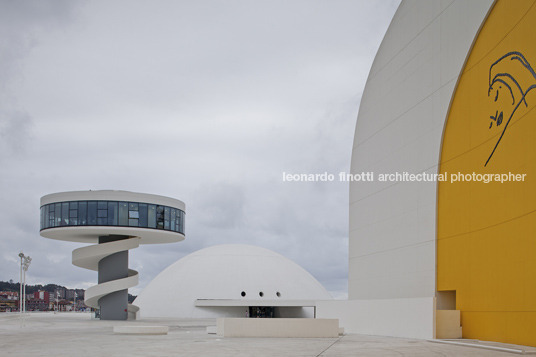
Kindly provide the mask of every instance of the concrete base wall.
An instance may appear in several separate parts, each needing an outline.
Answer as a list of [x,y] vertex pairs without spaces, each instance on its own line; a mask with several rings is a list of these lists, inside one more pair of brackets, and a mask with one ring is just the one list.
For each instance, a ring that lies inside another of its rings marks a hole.
[[273,337],[306,338],[338,337],[339,333],[339,323],[337,319],[321,319],[283,318],[217,318],[217,335],[225,337]]
[[314,307],[285,307],[275,307],[275,317],[280,318],[314,318]]
[[457,339],[462,338],[461,315],[459,310],[436,310],[436,339]]
[[389,299],[363,300],[325,301],[317,301],[317,318],[334,318],[339,319],[340,325],[348,333],[353,333],[411,338],[428,339],[435,339],[435,298],[431,297],[423,298]]

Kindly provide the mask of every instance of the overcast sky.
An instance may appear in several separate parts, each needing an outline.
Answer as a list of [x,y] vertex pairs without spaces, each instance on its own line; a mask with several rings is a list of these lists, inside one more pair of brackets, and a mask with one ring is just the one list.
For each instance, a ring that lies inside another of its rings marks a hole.
[[97,273],[71,265],[71,251],[83,244],[49,240],[39,236],[39,198],[46,194],[62,191],[112,189],[125,190],[169,196],[186,202],[186,241],[164,245],[143,245],[130,252],[130,267],[140,272],[140,284],[130,292],[137,295],[162,269],[197,249],[219,244],[242,243],[269,248],[298,263],[316,277],[336,298],[346,298],[348,257],[348,184],[339,182],[321,183],[282,182],[282,173],[336,173],[349,171],[352,143],[360,99],[372,61],[399,2],[395,0],[335,1],[331,0],[239,1],[84,1],[0,0],[0,280],[19,281],[19,251],[33,258],[27,277],[28,284],[51,283],[83,288],[96,284]]

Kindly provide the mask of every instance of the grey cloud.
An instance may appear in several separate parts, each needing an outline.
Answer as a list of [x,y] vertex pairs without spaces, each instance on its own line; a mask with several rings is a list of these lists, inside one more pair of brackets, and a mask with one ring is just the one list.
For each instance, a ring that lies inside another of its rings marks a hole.
[[23,69],[23,65],[20,60],[27,56],[30,50],[38,44],[37,33],[43,31],[49,30],[56,27],[64,25],[69,22],[73,13],[79,2],[66,0],[24,0],[22,1],[3,1],[0,5],[0,30],[2,33],[0,40],[0,85],[2,89],[6,86],[6,82],[15,76],[19,76]]
[[[162,269],[195,250],[215,244],[240,243],[259,245],[276,251],[303,266],[337,296],[344,296],[347,270],[348,186],[344,183],[283,183],[282,172],[334,172],[348,170],[359,99],[372,59],[398,2],[346,1],[241,1],[231,2],[209,1],[7,1],[0,4],[0,28],[11,40],[0,39],[0,60],[7,63],[0,66],[0,101],[11,103],[9,108],[2,107],[0,126],[2,171],[0,182],[1,200],[12,204],[0,206],[0,249],[5,268],[0,279],[18,278],[17,263],[10,260],[22,249],[34,258],[28,278],[67,285],[96,281],[95,274],[73,266],[70,262],[71,251],[81,244],[51,241],[38,236],[39,197],[50,192],[95,189],[120,189],[171,196],[183,200],[187,204],[186,240],[175,244],[142,246],[132,251],[131,265],[140,271],[139,291]],[[17,158],[13,152],[25,152]]]
[[208,185],[204,185],[198,189],[195,195],[196,199],[189,209],[192,215],[199,217],[198,223],[209,227],[217,227],[220,229],[237,228],[243,223],[244,193],[243,189],[238,184],[220,183],[216,183]]
[[32,119],[28,113],[18,111],[12,112],[0,111],[0,157],[6,155],[13,155],[18,158],[22,156],[31,137]]

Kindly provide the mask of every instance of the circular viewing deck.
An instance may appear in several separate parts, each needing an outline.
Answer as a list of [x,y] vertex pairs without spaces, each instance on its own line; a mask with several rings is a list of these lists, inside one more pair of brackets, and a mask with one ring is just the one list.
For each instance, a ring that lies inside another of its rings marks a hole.
[[42,197],[41,203],[40,227],[42,236],[47,238],[79,242],[96,243],[99,237],[105,235],[123,235],[141,238],[140,244],[170,243],[184,240],[185,205],[182,201],[162,196],[121,191],[105,191],[87,191],[69,192],[52,194]]

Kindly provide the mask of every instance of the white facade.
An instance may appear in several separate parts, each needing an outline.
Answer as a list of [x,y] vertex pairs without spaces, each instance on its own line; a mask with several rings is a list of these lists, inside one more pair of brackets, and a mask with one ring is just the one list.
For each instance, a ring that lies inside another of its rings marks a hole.
[[[193,318],[234,317],[245,317],[249,306],[277,306],[283,316],[312,316],[312,309],[304,310],[300,306],[311,306],[310,301],[331,299],[330,295],[320,283],[309,273],[292,261],[268,249],[253,246],[232,244],[214,246],[197,251],[175,262],[154,278],[135,300],[135,304],[140,306],[140,317],[170,317]],[[292,302],[299,302],[298,306]]]
[[380,182],[376,179],[380,173],[437,173],[444,125],[452,96],[464,63],[479,29],[492,5],[493,0],[415,1],[402,1],[379,49],[370,72],[361,102],[355,133],[351,167],[351,173],[374,172],[376,176],[375,182],[354,182],[350,184],[349,235],[349,302],[339,304],[334,302],[319,306],[319,317],[341,317],[341,325],[350,332],[426,338],[434,338],[436,281],[436,182]]

